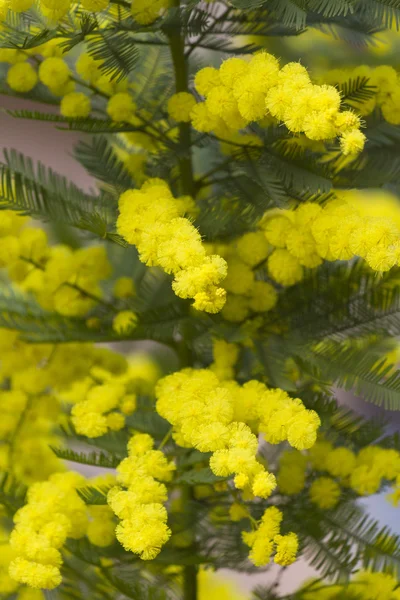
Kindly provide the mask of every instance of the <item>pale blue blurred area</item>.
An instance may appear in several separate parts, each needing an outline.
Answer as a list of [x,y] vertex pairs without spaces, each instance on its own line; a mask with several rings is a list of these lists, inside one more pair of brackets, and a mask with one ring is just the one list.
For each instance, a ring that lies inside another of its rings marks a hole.
[[386,492],[385,494],[375,495],[364,500],[360,503],[368,510],[369,514],[379,521],[381,525],[390,527],[393,533],[400,534],[400,507],[394,507],[386,498]]

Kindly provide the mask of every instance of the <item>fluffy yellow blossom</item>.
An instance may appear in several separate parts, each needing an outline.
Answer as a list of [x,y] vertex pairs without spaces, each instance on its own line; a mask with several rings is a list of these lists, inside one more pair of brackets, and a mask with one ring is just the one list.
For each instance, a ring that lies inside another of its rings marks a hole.
[[91,103],[89,97],[84,94],[80,92],[71,92],[62,98],[60,109],[61,114],[66,117],[75,118],[83,118],[88,117],[91,111]]
[[167,108],[169,116],[173,119],[178,122],[190,122],[190,115],[193,108],[196,103],[196,101],[192,94],[185,92],[180,92],[173,95],[168,101]]
[[175,275],[173,286],[175,293],[184,298],[192,297],[195,301],[194,307],[211,313],[220,311],[225,302],[225,291],[218,285],[226,276],[226,262],[219,256],[207,257],[198,231],[187,218],[179,216],[182,207],[181,203],[176,203],[167,184],[161,180],[154,179],[146,182],[140,190],[129,190],[120,197],[119,206],[120,213],[117,223],[118,231],[128,242],[137,246],[141,260],[150,266],[160,266],[167,272]]
[[38,76],[35,70],[31,64],[27,62],[18,62],[10,67],[7,73],[7,83],[11,89],[21,93],[25,93],[31,91],[36,85],[38,81]]
[[327,477],[321,477],[314,480],[310,488],[310,498],[312,502],[322,509],[330,509],[335,507],[339,499],[341,491],[339,486],[335,480]]
[[139,555],[144,560],[151,560],[155,558],[163,546],[169,539],[171,532],[167,525],[167,512],[162,503],[167,500],[167,489],[165,485],[156,480],[166,481],[170,479],[175,467],[174,463],[169,463],[163,453],[152,449],[154,442],[148,434],[135,434],[128,443],[128,450],[129,456],[121,462],[117,469],[118,475],[118,482],[127,488],[115,487],[111,489],[108,495],[108,502],[111,508],[121,520],[116,529],[116,536],[125,549]]
[[356,155],[360,153],[363,149],[366,141],[366,136],[358,129],[352,129],[343,133],[340,139],[340,146],[342,151],[345,156],[350,155]]
[[85,479],[77,473],[70,472],[66,474],[53,474],[48,481],[33,484],[28,490],[27,499],[27,504],[17,511],[14,517],[15,526],[10,539],[11,546],[15,549],[16,557],[10,564],[9,574],[17,582],[26,584],[34,588],[53,589],[61,583],[60,567],[62,563],[61,555],[59,550],[63,545],[67,537],[79,538],[85,535],[88,523],[88,518],[85,504],[76,492],[76,488],[85,484]]
[[[205,132],[220,132],[222,122],[233,131],[238,131],[253,121],[262,121],[268,113],[283,122],[289,130],[295,133],[303,133],[311,140],[328,140],[340,136],[341,149],[344,155],[355,155],[362,151],[366,137],[359,131],[360,121],[347,110],[342,118],[340,110],[341,100],[339,92],[334,86],[325,84],[319,85],[313,84],[306,69],[298,63],[289,63],[280,69],[278,60],[272,55],[265,52],[258,52],[249,61],[239,58],[230,58],[222,63],[219,70],[209,67],[199,71],[195,79],[195,86],[198,92],[205,97],[204,107],[199,103],[191,113],[192,124],[195,129]],[[207,120],[207,113],[214,117],[214,122]]]
[[130,94],[125,92],[121,92],[112,96],[109,100],[107,106],[107,112],[110,117],[113,121],[120,122],[129,122],[133,116],[136,109],[136,106]]
[[198,93],[206,97],[211,90],[221,84],[220,74],[217,68],[211,67],[205,67],[197,72],[195,77],[194,84],[196,89]]
[[290,533],[287,535],[276,535],[274,538],[274,542],[276,545],[276,553],[274,558],[274,562],[278,564],[283,566],[287,566],[291,564],[296,560],[298,549],[299,544],[298,539],[295,533]]
[[40,65],[39,70],[39,80],[51,89],[64,85],[68,82],[70,75],[70,71],[68,65],[63,59],[56,57],[46,58]]

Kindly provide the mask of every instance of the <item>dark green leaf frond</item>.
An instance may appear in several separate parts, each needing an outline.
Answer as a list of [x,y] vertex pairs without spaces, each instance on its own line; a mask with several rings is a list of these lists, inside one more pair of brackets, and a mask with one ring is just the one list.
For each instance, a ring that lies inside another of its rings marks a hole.
[[139,50],[134,44],[131,38],[132,34],[128,31],[116,31],[113,28],[109,29],[99,29],[96,33],[91,35],[88,41],[88,52],[93,58],[102,62],[100,68],[105,75],[118,82],[129,76],[133,69],[139,57]]
[[116,205],[110,196],[103,195],[95,196],[86,193],[65,178],[39,162],[35,166],[32,160],[15,151],[5,153],[6,163],[0,164],[0,179],[1,183],[0,204],[0,209],[9,209],[46,220],[49,219],[62,222],[89,232],[103,239],[109,239],[122,245],[126,245],[124,241],[113,231],[116,218]]

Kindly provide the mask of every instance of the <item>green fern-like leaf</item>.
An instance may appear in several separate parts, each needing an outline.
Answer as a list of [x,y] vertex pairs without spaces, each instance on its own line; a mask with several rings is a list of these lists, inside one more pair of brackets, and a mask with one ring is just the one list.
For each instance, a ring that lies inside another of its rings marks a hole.
[[32,160],[15,151],[5,152],[6,162],[0,165],[0,209],[9,209],[33,216],[65,223],[89,232],[104,239],[109,239],[122,245],[127,245],[113,230],[116,217],[116,205],[110,197],[105,195],[93,196],[84,192],[64,177],[59,175],[39,162],[35,166]]
[[113,469],[117,467],[121,459],[103,453],[92,452],[88,454],[82,452],[77,452],[70,449],[58,448],[51,446],[51,448],[55,455],[60,459],[87,465]]
[[365,352],[365,348],[354,347],[347,348],[333,342],[325,342],[313,350],[306,350],[302,356],[297,357],[300,361],[304,359],[319,370],[322,380],[335,382],[338,386],[348,390],[352,390],[368,401],[391,410],[400,410],[400,370],[393,370],[393,365],[387,365],[385,357],[380,361],[373,352]]
[[91,486],[76,489],[78,494],[86,504],[91,505],[107,505],[107,495],[110,487],[102,486],[95,487]]
[[202,469],[196,470],[192,470],[182,474],[177,481],[179,483],[184,483],[190,485],[211,484],[215,483],[219,481],[225,481],[229,478],[216,476],[208,467]]
[[120,81],[129,76],[135,65],[138,59],[139,51],[132,41],[130,31],[117,31],[112,28],[100,30],[90,36],[88,43],[88,52],[93,58],[102,62],[100,68],[111,80]]

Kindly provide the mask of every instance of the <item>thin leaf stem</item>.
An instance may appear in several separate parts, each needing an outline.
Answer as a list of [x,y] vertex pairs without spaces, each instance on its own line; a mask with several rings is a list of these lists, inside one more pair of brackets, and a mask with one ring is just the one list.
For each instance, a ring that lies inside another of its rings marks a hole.
[[[185,42],[181,32],[181,22],[179,18],[178,23],[173,26],[166,32],[169,42],[174,69],[176,93],[184,92],[188,92],[188,76],[187,57],[185,57]],[[191,145],[191,128],[190,123],[182,122],[179,125],[179,137],[180,147],[178,160],[179,165],[182,193],[193,196],[195,192]],[[180,0],[174,0],[174,4],[179,10]]]

